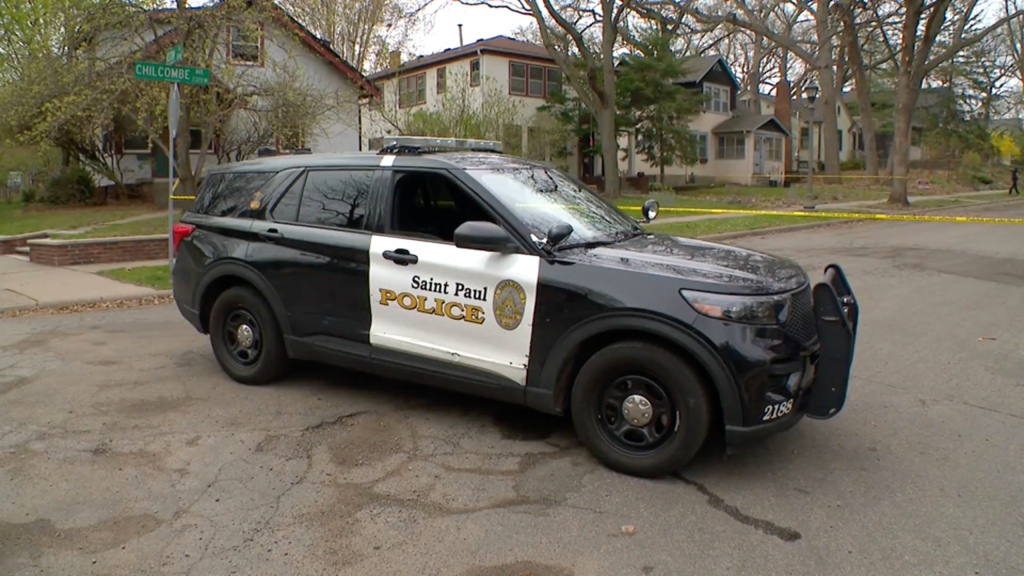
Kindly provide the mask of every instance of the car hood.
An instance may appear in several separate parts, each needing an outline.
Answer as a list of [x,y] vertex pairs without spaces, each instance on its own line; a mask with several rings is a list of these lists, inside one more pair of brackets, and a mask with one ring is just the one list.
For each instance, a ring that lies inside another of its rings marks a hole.
[[808,276],[800,265],[789,259],[726,245],[669,235],[648,234],[625,241],[578,252],[574,260],[582,263],[646,273],[678,277],[690,288],[726,294],[773,294],[797,289],[808,283]]

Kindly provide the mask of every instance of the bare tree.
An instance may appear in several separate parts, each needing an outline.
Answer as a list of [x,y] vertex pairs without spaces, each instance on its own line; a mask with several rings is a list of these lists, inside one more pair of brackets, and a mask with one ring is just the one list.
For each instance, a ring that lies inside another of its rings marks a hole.
[[387,67],[389,51],[407,49],[414,33],[429,27],[433,17],[433,8],[440,4],[430,0],[279,0],[282,6],[321,37],[331,42],[332,47],[349,63],[358,69],[368,73]]
[[604,175],[604,192],[616,197],[620,191],[616,116],[616,93],[615,54],[623,25],[634,0],[602,0],[595,2],[576,0],[556,4],[550,0],[458,0],[464,5],[482,5],[504,9],[534,18],[542,41],[576,95],[595,116],[599,129]]

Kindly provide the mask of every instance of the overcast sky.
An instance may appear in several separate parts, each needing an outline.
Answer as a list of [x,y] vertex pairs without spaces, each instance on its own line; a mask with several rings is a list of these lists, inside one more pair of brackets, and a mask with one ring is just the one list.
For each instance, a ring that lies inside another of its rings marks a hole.
[[485,6],[467,6],[452,0],[439,0],[440,7],[435,11],[433,26],[414,37],[414,49],[417,54],[431,54],[449,48],[459,47],[458,24],[462,23],[464,43],[468,44],[483,38],[487,38],[499,35],[510,35],[517,28],[532,22],[532,18],[515,14],[507,10],[489,8]]

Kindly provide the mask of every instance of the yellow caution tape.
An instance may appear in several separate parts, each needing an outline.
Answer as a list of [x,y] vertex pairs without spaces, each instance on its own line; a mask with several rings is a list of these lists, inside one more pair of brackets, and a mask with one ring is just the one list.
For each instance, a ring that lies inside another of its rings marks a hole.
[[[949,222],[986,223],[1011,224],[1024,224],[1024,218],[1011,218],[952,216],[880,214],[849,212],[799,211],[782,211],[743,209],[687,208],[669,207],[659,207],[659,212],[664,211],[718,214],[757,215],[851,219],[903,221]],[[624,210],[641,210],[641,206],[620,206]]]
[[172,195],[171,198],[173,200],[193,200],[197,197],[193,196],[184,196]]

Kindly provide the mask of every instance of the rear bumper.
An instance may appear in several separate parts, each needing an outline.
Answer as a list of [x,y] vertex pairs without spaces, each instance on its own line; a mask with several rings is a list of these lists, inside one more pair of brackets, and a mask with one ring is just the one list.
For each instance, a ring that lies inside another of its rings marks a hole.
[[825,268],[823,279],[813,287],[813,300],[819,346],[816,362],[806,369],[814,372],[810,384],[806,387],[800,386],[801,392],[795,399],[796,409],[788,416],[763,424],[752,426],[725,426],[725,438],[727,446],[736,446],[793,428],[804,416],[822,420],[832,418],[842,410],[846,401],[853,358],[859,317],[859,306],[842,269],[837,264],[831,264]]

